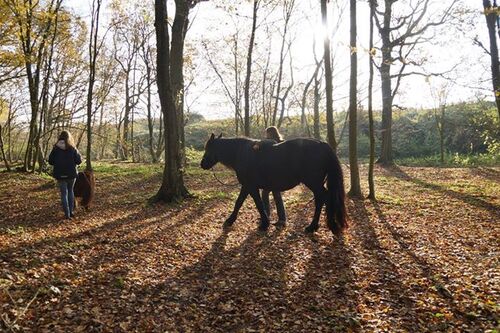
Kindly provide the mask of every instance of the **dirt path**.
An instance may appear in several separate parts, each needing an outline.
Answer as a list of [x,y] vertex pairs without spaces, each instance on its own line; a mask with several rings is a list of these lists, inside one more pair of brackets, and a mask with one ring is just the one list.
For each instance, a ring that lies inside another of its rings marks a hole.
[[342,239],[333,238],[322,219],[320,230],[315,236],[307,236],[302,232],[314,212],[310,194],[301,187],[284,195],[290,223],[284,231],[272,228],[266,233],[257,232],[258,215],[250,200],[246,202],[235,225],[227,232],[220,226],[230,212],[236,193],[234,188],[221,186],[206,174],[194,170],[186,179],[197,197],[178,205],[146,205],[145,201],[159,185],[158,175],[127,172],[122,174],[98,173],[98,198],[92,212],[82,212],[70,223],[61,220],[56,189],[51,181],[32,175],[0,173],[0,330],[48,332],[241,332],[330,332],[334,331],[403,332],[443,331],[480,332],[497,327],[500,286],[499,254],[500,228],[500,171],[496,169],[461,169],[396,168],[377,170],[379,203],[349,199],[350,227]]

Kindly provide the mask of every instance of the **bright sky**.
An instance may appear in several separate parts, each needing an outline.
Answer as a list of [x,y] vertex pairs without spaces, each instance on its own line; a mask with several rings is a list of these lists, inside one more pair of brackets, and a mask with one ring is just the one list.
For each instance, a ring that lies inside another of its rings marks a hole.
[[[189,104],[193,101],[191,109],[210,119],[229,117],[233,116],[233,107],[224,93],[222,86],[209,66],[200,45],[203,40],[219,51],[216,59],[222,63],[226,58],[229,63],[231,57],[230,50],[224,40],[239,30],[243,55],[247,48],[251,22],[251,1],[244,2],[231,14],[217,6],[221,1],[214,0],[200,3],[193,11],[191,17],[193,23],[188,33],[186,43],[199,50],[193,64],[200,66],[195,70],[196,78],[186,97]],[[474,8],[469,0],[456,1],[456,6],[467,7],[473,10],[473,14],[467,15],[464,22],[440,28],[431,42],[422,47],[418,54],[426,56],[428,60],[424,68],[427,72],[443,72],[456,66],[456,71],[453,75],[456,81],[448,98],[448,102],[455,102],[473,99],[479,96],[486,96],[492,100],[488,90],[491,85],[488,72],[490,58],[477,46],[473,45],[472,38],[477,34],[487,46],[487,32],[484,18],[481,14],[481,3],[476,0]],[[307,81],[314,70],[313,45],[314,36],[323,34],[320,23],[319,1],[311,0],[297,0],[297,8],[292,20],[291,35],[294,39],[291,52],[293,58],[294,76],[296,84]],[[339,0],[340,6],[345,8],[337,30],[333,31],[339,17],[339,7],[330,7],[329,15],[331,20],[329,30],[332,37],[332,53],[334,57],[334,110],[344,110],[347,106],[349,67],[349,16],[347,0]],[[399,105],[409,107],[434,107],[435,103],[430,94],[430,86],[436,87],[442,84],[438,78],[431,78],[428,83],[422,76],[405,77],[395,102]],[[367,52],[368,44],[368,5],[366,1],[358,1],[358,78],[359,98],[365,106],[368,66]],[[281,45],[279,32],[274,28],[271,40],[267,38],[262,24],[258,27],[254,60],[262,62],[269,46],[273,63],[277,62]],[[88,17],[90,1],[68,0],[65,4],[84,17]],[[276,27],[281,26],[281,11],[279,7],[273,14],[267,17],[267,22],[275,22]],[[375,107],[380,107],[380,82],[376,79],[374,86]],[[430,15],[435,15],[448,1],[434,1]],[[289,82],[289,63],[286,59],[284,86]],[[319,35],[317,45],[317,55],[322,56],[322,41]],[[227,79],[230,84],[232,77],[228,74]]]

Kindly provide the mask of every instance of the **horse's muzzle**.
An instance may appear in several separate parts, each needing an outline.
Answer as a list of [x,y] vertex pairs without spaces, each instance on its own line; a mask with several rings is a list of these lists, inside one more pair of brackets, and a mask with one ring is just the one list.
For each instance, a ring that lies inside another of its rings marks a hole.
[[202,159],[202,161],[200,163],[200,167],[205,170],[207,170],[211,168],[213,166],[205,160],[207,159]]

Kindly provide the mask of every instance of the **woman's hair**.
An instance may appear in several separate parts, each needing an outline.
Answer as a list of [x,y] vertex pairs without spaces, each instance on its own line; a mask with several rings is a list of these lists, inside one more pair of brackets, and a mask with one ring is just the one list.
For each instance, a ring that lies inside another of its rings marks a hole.
[[279,131],[277,127],[273,126],[269,126],[271,127],[266,128],[266,138],[268,139],[272,139],[278,142],[284,141],[283,140],[283,138]]
[[65,143],[67,147],[75,148],[74,147],[74,143],[72,135],[68,131],[62,130],[64,131],[61,131],[58,137],[58,140],[63,140]]

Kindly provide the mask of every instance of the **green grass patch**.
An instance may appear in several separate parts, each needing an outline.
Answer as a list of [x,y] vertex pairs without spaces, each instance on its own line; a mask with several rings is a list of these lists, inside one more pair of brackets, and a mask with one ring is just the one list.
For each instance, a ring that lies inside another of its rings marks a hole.
[[500,166],[500,155],[490,154],[465,155],[456,153],[458,154],[447,154],[444,159],[444,163],[441,163],[440,159],[440,155],[435,155],[419,157],[410,157],[396,160],[397,164],[404,166],[423,167],[469,167],[488,166],[492,167],[496,166]]
[[396,206],[400,206],[404,204],[405,203],[403,199],[399,197],[392,196],[387,194],[382,191],[378,191],[377,196],[377,201]]
[[115,176],[121,177],[124,176],[135,176],[152,177],[161,174],[163,168],[163,164],[142,164],[126,162],[94,162],[93,168],[95,173],[105,177],[108,176],[110,177]]
[[220,190],[200,191],[195,190],[190,192],[198,199],[203,201],[212,200],[219,200],[236,199],[237,195],[237,191],[233,191],[229,192]]
[[25,229],[23,226],[15,226],[17,227],[9,228],[4,229],[7,234],[10,235],[16,235],[25,233],[26,230]]
[[204,152],[203,150],[199,150],[189,147],[187,147],[185,151],[186,158],[188,166],[195,166],[199,168],[200,163],[203,157]]

